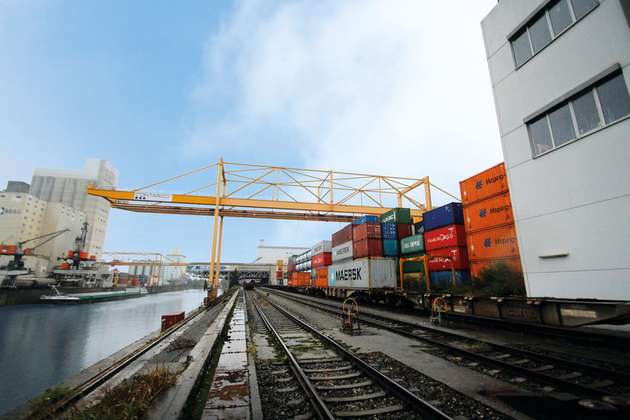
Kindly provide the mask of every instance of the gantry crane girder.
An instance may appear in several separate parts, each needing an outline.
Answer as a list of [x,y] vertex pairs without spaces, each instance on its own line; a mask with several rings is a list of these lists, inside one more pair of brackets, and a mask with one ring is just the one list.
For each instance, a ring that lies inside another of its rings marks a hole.
[[[431,194],[429,177],[411,178],[374,175],[326,170],[302,169],[279,166],[257,165],[225,162],[221,158],[218,162],[137,189],[125,190],[104,189],[89,186],[87,191],[89,195],[101,197],[109,201],[113,207],[134,212],[214,216],[210,269],[211,292],[216,293],[220,268],[223,217],[237,217],[338,222],[350,222],[355,215],[380,215],[395,207],[410,207],[412,216],[420,218],[425,211],[431,210]],[[218,170],[212,182],[185,194],[170,194],[151,192],[150,188],[214,169]],[[214,195],[198,195],[194,193],[208,188],[216,190]],[[388,205],[383,198],[393,198]],[[411,195],[420,191],[421,198]],[[364,200],[371,204],[365,206]],[[285,199],[279,199],[280,193]]]

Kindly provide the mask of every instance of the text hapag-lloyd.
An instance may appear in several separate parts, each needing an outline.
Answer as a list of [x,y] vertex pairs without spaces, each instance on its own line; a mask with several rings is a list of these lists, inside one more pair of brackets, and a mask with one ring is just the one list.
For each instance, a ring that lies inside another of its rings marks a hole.
[[338,281],[353,281],[362,280],[361,273],[361,268],[348,268],[350,269],[335,270],[335,279]]
[[[497,214],[509,210],[511,206],[506,204],[507,205],[496,207],[490,208],[489,211],[492,214]],[[483,208],[485,209],[480,209],[480,217],[485,217],[488,211],[488,209]]]
[[[504,179],[505,175],[501,174],[493,177],[487,178],[485,181],[486,184],[492,184],[496,182],[501,181]],[[479,180],[475,185],[476,189],[481,189],[483,186],[483,180]]]

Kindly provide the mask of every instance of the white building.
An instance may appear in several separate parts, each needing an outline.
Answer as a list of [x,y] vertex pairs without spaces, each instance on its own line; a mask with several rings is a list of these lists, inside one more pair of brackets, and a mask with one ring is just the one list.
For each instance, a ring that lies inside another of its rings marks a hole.
[[300,254],[310,249],[310,247],[295,247],[273,246],[264,245],[264,241],[261,240],[257,247],[256,259],[252,262],[259,264],[276,264],[278,260],[282,260],[285,267],[288,262],[289,256]]
[[482,22],[482,26],[493,91],[527,289],[529,296],[551,296],[571,298],[630,299],[630,95],[630,2],[622,0],[501,0]]
[[[47,238],[36,239],[25,243],[23,248],[35,248],[32,256],[24,256],[25,266],[41,276],[56,265],[58,257],[60,257],[68,250],[74,249],[75,239],[81,232],[81,226],[86,217],[84,213],[59,203],[48,203],[27,193],[0,191],[0,244],[9,245],[17,245],[17,243],[62,230],[68,229],[68,232],[63,233],[39,247],[35,247],[44,242]],[[3,255],[0,259],[0,266],[5,266],[12,257]]]
[[33,176],[30,190],[31,194],[45,201],[53,203],[62,203],[77,210],[84,212],[87,216],[88,228],[86,251],[95,255],[101,254],[103,248],[111,205],[105,200],[98,197],[88,196],[86,191],[89,184],[93,184],[100,188],[112,188],[116,186],[118,173],[106,160],[88,159],[85,168],[80,171],[74,171],[43,169],[36,169]]

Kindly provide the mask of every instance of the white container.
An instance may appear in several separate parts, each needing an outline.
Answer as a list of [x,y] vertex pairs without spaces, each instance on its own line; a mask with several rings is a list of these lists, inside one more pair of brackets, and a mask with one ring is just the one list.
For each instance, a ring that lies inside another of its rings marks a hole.
[[333,242],[324,240],[315,244],[311,249],[311,256],[316,255],[325,252],[331,252],[332,243]]
[[353,241],[349,241],[332,248],[332,263],[345,260],[353,258]]
[[396,258],[381,258],[367,257],[354,260],[348,260],[334,264],[329,267],[328,282],[329,287],[356,289],[383,288],[393,288],[398,287]]

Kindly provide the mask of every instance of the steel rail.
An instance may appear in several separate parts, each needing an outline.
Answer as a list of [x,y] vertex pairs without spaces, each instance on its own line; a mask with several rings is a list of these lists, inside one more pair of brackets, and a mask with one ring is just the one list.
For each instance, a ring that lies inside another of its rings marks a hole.
[[[469,340],[478,342],[500,351],[517,355],[540,362],[552,364],[561,368],[590,373],[604,378],[621,381],[630,385],[630,375],[592,365],[519,349],[438,329],[372,314],[357,316],[359,322],[379,328],[442,348],[465,357],[475,360],[528,377],[533,377],[540,381],[568,389],[576,393],[593,397],[600,397],[613,395],[603,390],[585,385],[575,383],[550,375],[525,368],[488,356],[468,350],[424,336],[385,324],[385,322],[401,324],[408,327],[462,340]],[[299,301],[309,306],[338,315],[343,315],[335,306],[322,303],[315,303],[303,298],[291,296],[281,291],[282,295],[292,300]],[[369,317],[382,320],[381,321],[365,319]]]
[[[448,415],[426,401],[414,394],[355,355],[338,342],[322,333],[314,327],[301,320],[283,308],[273,302],[269,301],[272,306],[292,321],[310,333],[315,335],[318,339],[336,351],[344,358],[349,360],[353,363],[362,371],[402,401],[408,404],[411,409],[419,413],[429,419],[452,419]],[[278,335],[277,339],[286,347]]]
[[190,316],[179,323],[162,332],[159,336],[129,354],[118,360],[106,368],[73,389],[71,394],[48,408],[47,412],[38,416],[30,417],[33,419],[40,419],[55,418],[74,404],[91,393],[96,389],[150,350],[201,314],[208,310],[216,308],[225,301],[228,294],[225,294],[217,304],[211,308],[202,308],[198,309]]

